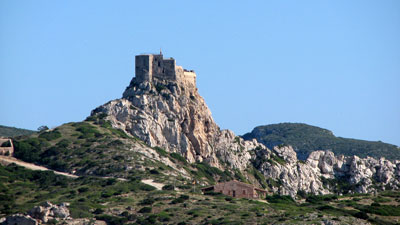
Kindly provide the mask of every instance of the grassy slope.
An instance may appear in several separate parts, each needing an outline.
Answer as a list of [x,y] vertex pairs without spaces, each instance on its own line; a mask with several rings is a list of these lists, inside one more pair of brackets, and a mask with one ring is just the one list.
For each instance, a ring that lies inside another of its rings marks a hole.
[[311,152],[317,150],[332,150],[335,154],[352,155],[356,155],[362,157],[370,156],[378,158],[380,157],[384,157],[388,159],[399,160],[400,158],[400,150],[397,146],[381,142],[368,141],[337,137],[333,135],[331,131],[317,127],[299,123],[282,123],[256,127],[252,132],[243,135],[243,138],[248,140],[254,138],[271,148],[273,146],[281,144],[285,144],[292,145],[299,152],[307,155]]
[[[367,212],[372,222],[392,221],[397,218],[387,217],[385,210],[396,211],[398,207],[393,208],[367,205],[351,202],[342,202],[338,200],[315,200],[311,203],[297,203],[286,197],[274,196],[269,198],[270,204],[244,199],[235,199],[219,195],[200,195],[200,186],[193,187],[192,180],[207,184],[236,178],[245,182],[257,180],[268,189],[269,181],[251,168],[243,174],[238,171],[223,171],[202,163],[189,164],[183,157],[175,153],[169,153],[160,148],[150,148],[140,141],[110,127],[108,123],[101,118],[90,118],[83,123],[68,123],[53,130],[15,139],[16,156],[24,160],[44,165],[51,168],[68,172],[76,171],[82,178],[73,179],[55,175],[51,172],[31,171],[12,165],[0,168],[0,216],[17,212],[23,212],[35,205],[48,200],[55,203],[70,202],[73,217],[97,218],[109,221],[112,224],[124,224],[128,222],[142,224],[213,224],[286,223],[291,224],[301,221],[312,224],[327,218],[349,223],[353,223],[357,213]],[[146,148],[164,159],[170,160],[180,169],[186,171],[186,176],[167,166],[153,155],[149,158],[141,153],[137,148]],[[165,184],[170,188],[174,186],[180,191],[171,190],[157,191],[139,181],[143,179],[151,179]],[[390,197],[390,202],[397,205],[399,198],[397,192],[391,192],[394,197]],[[120,181],[113,178],[104,178],[104,176],[123,177],[128,181]],[[340,209],[344,203],[347,209]],[[375,198],[372,196],[364,196],[363,198]]]
[[[243,174],[235,170],[221,170],[203,163],[190,164],[180,155],[176,153],[170,153],[158,147],[152,148],[149,147],[139,139],[126,135],[123,131],[112,128],[108,121],[103,120],[101,117],[90,117],[87,121],[76,123],[68,123],[50,131],[46,131],[29,136],[14,138],[15,152],[15,157],[25,161],[45,166],[54,170],[72,173],[79,175],[104,176],[126,178],[140,176],[148,178],[151,177],[162,183],[167,184],[177,182],[174,177],[178,177],[179,184],[182,185],[190,184],[193,179],[202,184],[210,184],[215,182],[235,179],[247,182],[261,180],[254,177],[254,173]],[[166,161],[173,163],[175,168],[166,165]],[[145,150],[147,154],[142,152]]]
[[305,203],[298,203],[286,196],[272,196],[268,197],[269,204],[257,201],[244,199],[235,199],[221,195],[203,195],[198,192],[199,188],[181,189],[180,191],[168,190],[158,191],[134,178],[127,181],[119,181],[115,179],[105,179],[89,177],[83,177],[76,179],[55,175],[51,172],[32,171],[12,165],[6,167],[0,166],[0,216],[18,212],[24,212],[33,206],[45,201],[50,201],[54,203],[71,202],[70,210],[74,218],[96,218],[106,220],[111,224],[125,224],[130,223],[147,224],[265,224],[278,223],[283,224],[291,224],[300,222],[308,224],[314,224],[325,219],[337,220],[346,223],[356,223],[356,217],[364,218],[375,224],[395,224],[390,222],[400,218],[400,208],[398,207],[400,196],[399,192],[385,192],[377,196],[364,195],[339,197],[337,196],[309,197]]
[[35,133],[35,131],[24,129],[17,128],[13,127],[4,126],[0,125],[0,136],[8,137],[12,137],[24,135],[30,135],[34,133]]

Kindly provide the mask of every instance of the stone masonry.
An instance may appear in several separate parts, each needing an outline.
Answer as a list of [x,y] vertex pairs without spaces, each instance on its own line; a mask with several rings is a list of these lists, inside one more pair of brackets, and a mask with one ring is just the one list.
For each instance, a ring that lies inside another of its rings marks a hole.
[[[7,147],[0,147],[0,155],[7,155],[12,156],[13,152],[14,152],[14,148],[12,140],[9,138],[0,137],[0,146],[6,145],[10,145]],[[8,143],[8,144],[5,143],[9,142]]]

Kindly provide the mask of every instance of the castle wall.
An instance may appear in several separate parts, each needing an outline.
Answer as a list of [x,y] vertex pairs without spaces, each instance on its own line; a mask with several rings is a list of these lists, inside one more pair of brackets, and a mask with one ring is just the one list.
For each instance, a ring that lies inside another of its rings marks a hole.
[[176,63],[174,59],[165,59],[163,60],[164,64],[164,75],[169,79],[176,80]]
[[161,55],[153,55],[152,69],[152,73],[153,77],[161,77],[163,75],[164,71],[164,67],[163,56]]
[[190,83],[194,85],[195,87],[196,85],[196,74],[194,72],[190,71],[184,71],[184,77],[185,81]]
[[9,141],[9,142],[11,146],[9,147],[0,147],[0,155],[5,155],[12,156],[14,151],[14,148],[12,140],[8,138],[0,138],[0,146],[5,142]]

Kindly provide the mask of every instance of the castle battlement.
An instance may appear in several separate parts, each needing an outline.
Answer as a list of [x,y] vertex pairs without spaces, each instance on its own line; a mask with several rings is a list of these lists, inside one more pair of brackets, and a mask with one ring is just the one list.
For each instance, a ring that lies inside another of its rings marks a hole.
[[192,70],[187,70],[180,66],[177,66],[175,59],[171,58],[166,58],[164,59],[162,54],[145,54],[141,55],[137,55],[135,58],[135,77],[137,82],[152,82],[154,78],[162,80],[166,80],[178,82],[188,83],[196,86],[196,73]]

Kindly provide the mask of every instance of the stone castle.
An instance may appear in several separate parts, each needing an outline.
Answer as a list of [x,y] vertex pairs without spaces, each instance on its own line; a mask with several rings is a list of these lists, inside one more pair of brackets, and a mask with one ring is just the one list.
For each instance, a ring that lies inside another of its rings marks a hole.
[[145,82],[153,82],[154,79],[164,80],[182,83],[196,87],[196,73],[192,70],[187,70],[180,66],[176,65],[175,59],[171,58],[163,58],[163,55],[160,51],[160,54],[149,54],[137,55],[135,58],[135,66],[136,82],[140,83]]

